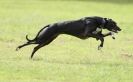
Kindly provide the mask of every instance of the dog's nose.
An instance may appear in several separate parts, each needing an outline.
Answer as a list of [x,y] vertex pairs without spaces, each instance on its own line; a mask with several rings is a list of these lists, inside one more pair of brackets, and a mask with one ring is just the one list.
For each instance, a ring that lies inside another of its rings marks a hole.
[[121,30],[118,26],[117,29],[118,27],[118,31],[121,31],[122,29]]
[[122,29],[119,29],[120,32]]

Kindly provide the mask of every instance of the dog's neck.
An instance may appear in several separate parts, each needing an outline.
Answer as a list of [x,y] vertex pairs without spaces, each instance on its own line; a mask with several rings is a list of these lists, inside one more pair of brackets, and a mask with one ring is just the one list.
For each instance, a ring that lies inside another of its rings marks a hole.
[[107,22],[107,18],[103,18],[101,22],[101,23],[100,27],[103,28],[105,28]]
[[108,22],[107,18],[103,18],[102,21],[101,25],[99,26],[102,28],[106,28],[107,20]]

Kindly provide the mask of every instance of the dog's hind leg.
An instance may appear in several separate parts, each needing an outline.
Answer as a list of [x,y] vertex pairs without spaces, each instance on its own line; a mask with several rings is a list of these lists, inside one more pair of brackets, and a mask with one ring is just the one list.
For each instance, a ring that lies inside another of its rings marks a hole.
[[40,44],[34,48],[32,54],[31,53],[31,58],[32,60],[33,56],[37,50],[44,46],[44,44]]
[[30,43],[28,42],[24,44],[17,47],[16,50],[17,51],[23,47],[34,43]]
[[26,35],[26,38],[28,42],[26,42],[26,43],[21,45],[16,48],[16,52],[17,51],[23,47],[31,44],[36,44],[36,43],[35,39],[32,40],[28,39],[28,35]]
[[43,47],[44,46],[45,46],[52,42],[58,35],[54,35],[54,36],[45,41],[34,48],[31,55],[31,59],[32,59],[36,51]]

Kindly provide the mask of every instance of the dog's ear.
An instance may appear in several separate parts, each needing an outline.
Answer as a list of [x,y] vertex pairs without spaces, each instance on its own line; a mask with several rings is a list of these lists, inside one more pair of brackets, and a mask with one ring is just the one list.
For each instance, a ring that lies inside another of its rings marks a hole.
[[107,18],[103,18],[107,21],[109,21],[113,19]]
[[110,22],[114,20],[111,19],[109,18],[104,18],[106,22]]
[[109,18],[104,18],[106,20]]
[[108,21],[114,21],[112,19],[108,18]]
[[109,20],[109,18],[104,18],[104,19],[107,23]]

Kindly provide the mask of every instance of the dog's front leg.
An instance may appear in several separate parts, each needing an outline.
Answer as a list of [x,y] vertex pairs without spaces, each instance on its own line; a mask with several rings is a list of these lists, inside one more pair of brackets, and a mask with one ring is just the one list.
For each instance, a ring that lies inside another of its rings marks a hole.
[[91,37],[96,38],[96,40],[100,40],[101,42],[99,46],[98,45],[98,50],[99,50],[103,47],[104,41],[104,35],[102,34],[93,34],[89,33],[88,36]]
[[99,46],[98,45],[98,50],[100,50],[103,46],[104,42],[104,38],[103,37],[99,37],[99,39],[101,42]]
[[105,34],[103,34],[103,37],[110,36],[111,35],[113,39],[115,39],[114,34],[113,32],[109,32]]

